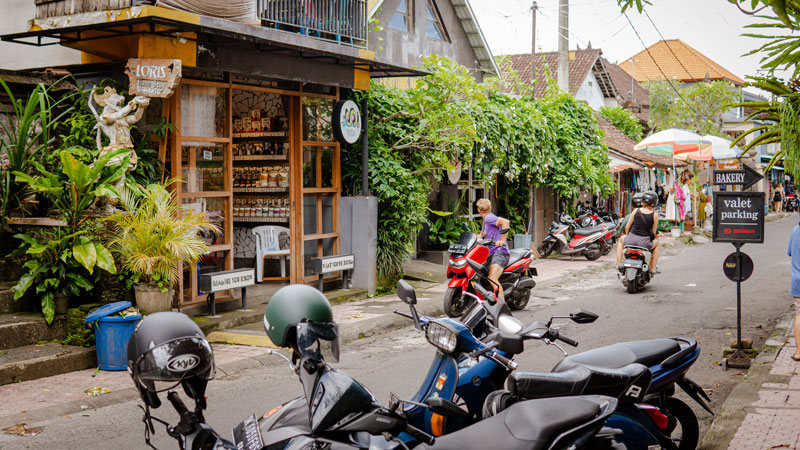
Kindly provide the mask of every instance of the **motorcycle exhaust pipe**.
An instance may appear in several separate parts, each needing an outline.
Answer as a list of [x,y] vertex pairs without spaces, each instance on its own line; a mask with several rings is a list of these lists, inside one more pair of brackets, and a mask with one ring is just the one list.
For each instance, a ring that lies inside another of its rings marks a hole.
[[536,285],[536,283],[532,278],[528,277],[520,277],[515,284],[515,289],[523,289],[534,288]]

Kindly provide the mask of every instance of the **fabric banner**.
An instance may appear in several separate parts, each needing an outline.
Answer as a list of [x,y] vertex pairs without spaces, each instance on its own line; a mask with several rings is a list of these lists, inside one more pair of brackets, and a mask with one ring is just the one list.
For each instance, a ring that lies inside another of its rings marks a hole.
[[156,6],[171,8],[201,15],[220,18],[246,24],[258,25],[259,23],[255,0],[228,0],[224,1],[214,0],[157,0]]

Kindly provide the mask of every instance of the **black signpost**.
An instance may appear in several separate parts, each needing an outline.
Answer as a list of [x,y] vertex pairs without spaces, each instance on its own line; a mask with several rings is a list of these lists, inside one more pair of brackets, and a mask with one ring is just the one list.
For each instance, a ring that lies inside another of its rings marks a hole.
[[[741,322],[741,283],[749,278],[753,271],[753,260],[740,249],[746,243],[764,243],[764,216],[765,194],[761,192],[726,192],[714,192],[713,232],[712,242],[728,242],[733,244],[736,250],[727,257],[723,264],[723,271],[727,277],[737,285],[737,347],[734,353],[724,361],[723,368],[749,368],[751,363],[750,358],[742,351]],[[753,185],[762,178],[761,174],[745,165],[743,170],[714,171],[714,184],[739,185],[744,189]]]

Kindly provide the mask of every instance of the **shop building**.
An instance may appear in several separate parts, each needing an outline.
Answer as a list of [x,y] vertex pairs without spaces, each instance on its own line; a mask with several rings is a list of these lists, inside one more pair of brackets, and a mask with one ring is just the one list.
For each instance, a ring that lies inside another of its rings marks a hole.
[[[368,89],[371,77],[416,76],[419,72],[376,60],[367,47],[367,0],[357,0],[335,3],[342,7],[331,9],[332,2],[318,0],[238,2],[242,8],[200,0],[184,1],[105,0],[94,2],[76,2],[65,0],[29,0],[36,4],[36,17],[31,19],[29,31],[1,36],[3,41],[36,46],[60,45],[81,51],[81,64],[62,66],[80,80],[97,82],[108,77],[129,88],[129,76],[136,64],[146,69],[179,71],[172,96],[152,99],[140,127],[147,128],[170,122],[174,129],[156,144],[168,178],[180,178],[174,187],[178,199],[185,207],[208,212],[219,222],[221,233],[206,236],[211,251],[198,265],[186,266],[173,306],[184,309],[206,304],[204,293],[198,290],[198,274],[244,267],[261,267],[263,282],[316,282],[311,259],[342,253],[340,143],[334,136],[334,107],[348,89]],[[276,243],[263,260],[256,241],[265,238]],[[139,86],[139,90],[158,89],[157,73],[151,73],[156,80]],[[326,274],[336,280],[342,273]],[[173,8],[155,6],[151,3],[164,4]]]

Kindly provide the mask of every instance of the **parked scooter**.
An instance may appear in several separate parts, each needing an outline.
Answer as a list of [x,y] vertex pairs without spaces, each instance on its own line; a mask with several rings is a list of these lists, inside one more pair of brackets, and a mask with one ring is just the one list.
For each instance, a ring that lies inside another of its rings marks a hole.
[[[444,312],[451,317],[459,317],[470,306],[471,298],[463,294],[467,292],[475,293],[469,282],[474,275],[474,271],[467,266],[466,260],[470,259],[478,262],[488,268],[489,246],[493,241],[479,238],[477,234],[466,232],[460,236],[459,241],[449,247],[450,256],[446,274],[449,280],[444,299]],[[523,310],[527,305],[531,295],[531,291],[536,284],[532,277],[537,275],[536,269],[530,267],[533,261],[531,249],[511,249],[507,265],[499,279],[503,289],[505,301],[512,310]],[[500,233],[507,233],[508,229],[503,229]],[[490,285],[486,285],[488,289],[493,289]]]
[[631,246],[624,246],[623,256],[624,258],[619,268],[618,278],[626,288],[628,293],[635,293],[640,290],[653,278],[649,268],[651,256],[651,251],[645,247]]
[[552,222],[548,234],[538,248],[539,255],[544,258],[555,252],[566,255],[583,255],[588,261],[593,261],[608,253],[616,237],[616,227],[605,223],[582,229],[569,215],[562,213],[558,222]]
[[795,194],[786,194],[784,201],[784,211],[789,212],[794,212],[800,210],[800,201]]
[[[510,378],[506,384],[514,393],[493,393],[486,401],[485,411],[499,411],[517,399],[541,398],[556,395],[599,393],[617,397],[622,403],[609,423],[625,432],[621,440],[629,449],[646,448],[657,443],[663,448],[693,449],[698,441],[698,425],[696,416],[686,404],[673,397],[676,383],[692,398],[713,415],[705,401],[710,400],[701,387],[686,377],[686,373],[699,356],[700,350],[695,340],[690,338],[672,338],[619,343],[567,357],[552,370],[563,374],[511,374],[524,381],[521,385]],[[621,392],[610,389],[611,384],[604,378],[636,374],[631,365],[637,363],[647,366],[652,374],[652,383],[638,399],[620,396]],[[487,333],[494,329],[491,324],[501,324],[507,332],[513,322],[501,309],[472,307],[462,318],[474,333]],[[554,344],[558,338],[564,342],[563,336],[550,328],[552,317],[546,325],[539,324],[539,329],[548,331],[539,333],[544,343]],[[488,275],[478,264],[468,261],[480,277]],[[585,323],[593,321],[584,313],[572,313],[571,318],[581,316]],[[648,431],[630,429],[632,421]],[[595,382],[609,389],[595,391]],[[605,373],[603,369],[618,370],[623,373]],[[636,400],[635,408],[630,406],[631,400]],[[483,320],[488,312],[489,320]],[[567,356],[562,348],[555,345]]]

